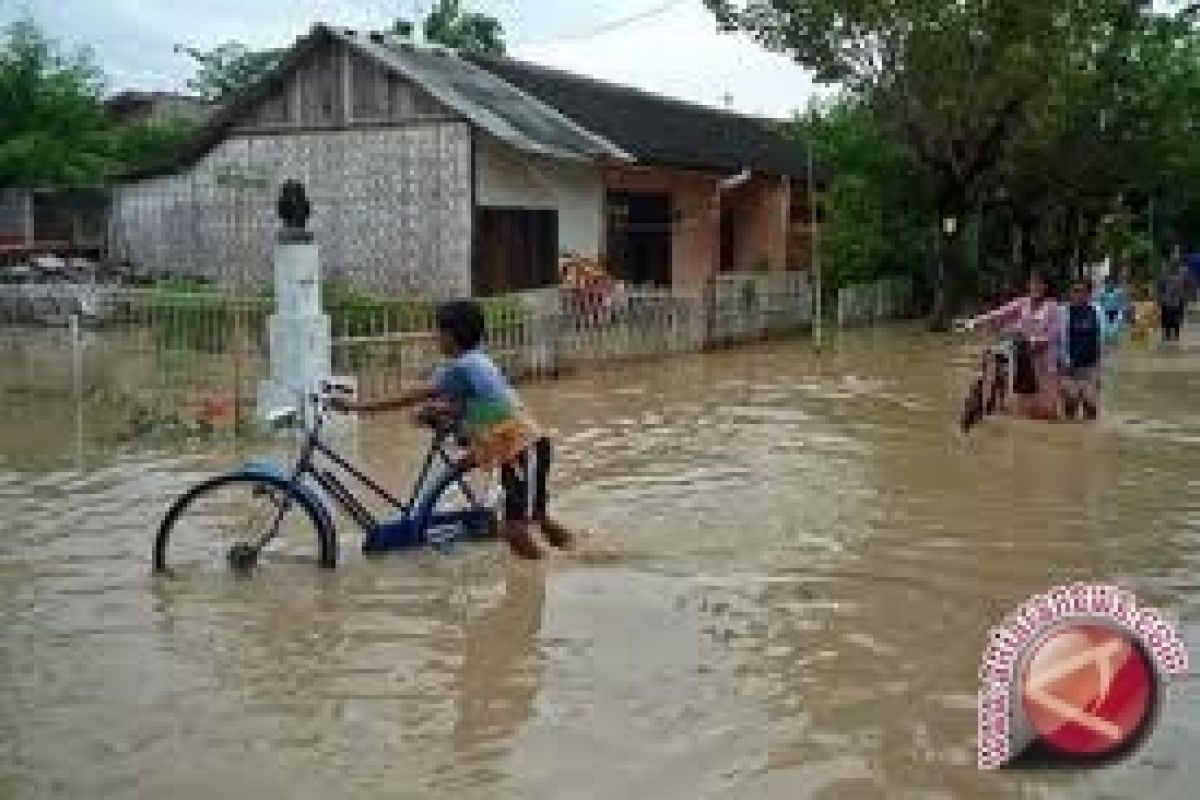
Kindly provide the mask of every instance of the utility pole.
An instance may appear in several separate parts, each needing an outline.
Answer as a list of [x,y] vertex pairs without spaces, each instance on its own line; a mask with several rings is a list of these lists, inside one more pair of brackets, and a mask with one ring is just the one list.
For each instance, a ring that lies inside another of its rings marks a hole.
[[823,297],[822,274],[818,242],[818,224],[813,169],[811,134],[806,141],[807,174],[806,179],[809,216],[810,262],[812,268],[814,297],[813,326],[814,343],[817,350],[821,350],[823,342]]

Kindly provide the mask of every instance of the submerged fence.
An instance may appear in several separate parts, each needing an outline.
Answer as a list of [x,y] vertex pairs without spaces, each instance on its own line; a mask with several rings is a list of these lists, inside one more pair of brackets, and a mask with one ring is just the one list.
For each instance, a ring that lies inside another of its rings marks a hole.
[[[50,289],[26,286],[0,286],[0,356],[7,368],[0,372],[0,398],[11,393],[50,398],[69,396],[115,408],[136,431],[157,426],[186,426],[217,417],[250,418],[259,382],[268,372],[267,318],[275,308],[271,297],[236,298],[220,292],[174,292],[157,289],[82,287]],[[553,287],[484,300],[490,352],[514,378],[554,375],[600,362],[692,352],[806,330],[812,325],[813,296],[805,275],[798,273],[725,274],[702,288],[620,288],[604,297],[584,296],[563,288]],[[437,359],[431,302],[403,299],[330,296],[325,304],[332,326],[334,372],[357,377],[362,394],[379,394],[426,375]],[[854,325],[906,315],[910,294],[901,283],[842,288],[837,298],[837,325]]]

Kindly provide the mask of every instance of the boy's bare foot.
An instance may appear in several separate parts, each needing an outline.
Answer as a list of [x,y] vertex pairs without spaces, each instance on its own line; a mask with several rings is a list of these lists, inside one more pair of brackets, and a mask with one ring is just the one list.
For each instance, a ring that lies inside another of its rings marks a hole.
[[555,521],[551,519],[546,518],[539,521],[542,533],[548,542],[553,546],[560,549],[568,549],[574,544],[574,537],[570,530]]
[[525,523],[506,523],[503,532],[508,544],[513,553],[522,558],[533,560],[541,559],[544,555],[532,534],[531,526]]

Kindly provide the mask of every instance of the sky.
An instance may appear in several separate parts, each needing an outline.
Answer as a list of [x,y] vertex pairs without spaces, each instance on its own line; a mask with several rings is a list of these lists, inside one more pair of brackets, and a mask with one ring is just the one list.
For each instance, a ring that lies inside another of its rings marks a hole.
[[[753,114],[784,116],[804,107],[815,89],[806,72],[782,56],[767,52],[744,36],[718,33],[713,19],[698,0],[464,0],[464,7],[496,16],[504,26],[511,56],[697,102]],[[428,0],[61,0],[0,0],[0,24],[28,11],[55,37],[68,44],[92,46],[109,79],[110,89],[182,89],[192,70],[190,59],[172,52],[176,42],[206,48],[234,39],[252,46],[280,46],[291,42],[318,21],[359,29],[382,29],[398,14],[413,18],[415,9],[429,6]]]

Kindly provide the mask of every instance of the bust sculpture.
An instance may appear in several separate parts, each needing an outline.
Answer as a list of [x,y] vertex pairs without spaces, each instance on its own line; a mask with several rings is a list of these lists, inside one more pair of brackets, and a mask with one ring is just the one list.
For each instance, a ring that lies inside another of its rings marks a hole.
[[306,238],[302,235],[306,233],[306,225],[311,213],[311,205],[301,182],[294,180],[287,180],[281,186],[277,206],[277,213],[284,226],[284,232],[295,238]]

